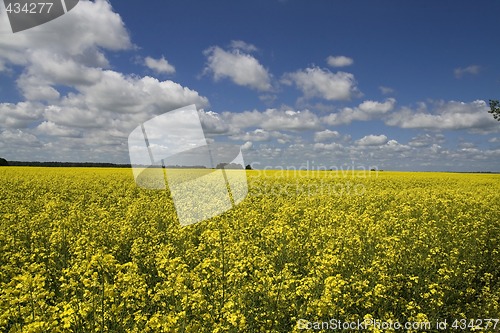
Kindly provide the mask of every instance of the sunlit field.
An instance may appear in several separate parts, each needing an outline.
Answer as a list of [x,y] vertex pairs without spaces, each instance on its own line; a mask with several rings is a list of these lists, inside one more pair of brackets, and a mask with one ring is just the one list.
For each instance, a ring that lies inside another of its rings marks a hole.
[[[446,319],[450,326],[454,320],[500,318],[500,175],[484,174],[308,171],[248,171],[248,195],[240,204],[220,216],[185,227],[180,226],[169,191],[137,188],[130,169],[2,167],[0,173],[0,332],[301,332],[301,328],[311,328],[314,322],[368,320],[384,322],[435,322]],[[479,331],[500,331],[500,323],[482,321]],[[367,330],[387,331],[372,325]]]

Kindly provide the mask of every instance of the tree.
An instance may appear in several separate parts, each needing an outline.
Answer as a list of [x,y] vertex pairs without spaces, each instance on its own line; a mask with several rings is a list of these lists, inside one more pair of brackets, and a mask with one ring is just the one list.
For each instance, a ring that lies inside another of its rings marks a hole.
[[9,165],[8,161],[3,158],[0,158],[0,166],[7,166]]
[[243,169],[243,165],[235,163],[226,163],[222,162],[218,164],[217,163],[216,169]]
[[496,120],[500,121],[500,101],[496,100],[491,100],[489,101],[490,109],[488,112],[491,113]]

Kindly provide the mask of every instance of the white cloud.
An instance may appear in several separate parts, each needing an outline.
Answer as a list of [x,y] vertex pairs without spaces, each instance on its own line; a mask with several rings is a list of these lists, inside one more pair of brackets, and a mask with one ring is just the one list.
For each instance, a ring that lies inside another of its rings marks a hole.
[[374,167],[387,170],[430,170],[434,171],[453,170],[467,171],[474,170],[498,170],[500,153],[500,149],[482,149],[478,147],[462,147],[458,144],[454,147],[444,146],[441,134],[431,135],[439,141],[425,146],[411,146],[393,139],[388,139],[386,135],[375,135],[371,134],[364,137],[357,141],[347,140],[340,142],[308,142],[306,137],[298,137],[306,140],[298,141],[278,148],[271,143],[267,144],[253,145],[252,150],[247,152],[244,159],[250,163],[259,162],[254,167],[262,169],[265,165],[285,168],[302,166],[306,167],[317,166],[326,166],[330,168],[350,167],[370,169]]
[[317,142],[321,142],[333,139],[336,139],[340,137],[340,135],[338,131],[332,131],[328,129],[325,129],[327,130],[316,132],[314,135],[314,141]]
[[256,46],[252,44],[239,40],[232,40],[230,44],[230,48],[234,49],[238,49],[245,52],[254,52],[258,50]]
[[470,103],[459,102],[455,101],[441,102],[435,103],[433,110],[429,111],[426,105],[421,105],[419,111],[415,111],[409,108],[405,108],[388,116],[385,122],[387,125],[396,126],[403,128],[443,129],[450,129],[454,130],[463,129],[480,129],[484,130],[489,128],[493,128],[497,125],[495,121],[488,112],[488,107],[485,101],[477,100]]
[[454,74],[456,78],[460,78],[466,74],[472,75],[476,75],[480,73],[481,67],[477,65],[470,65],[470,66],[463,68],[459,67],[459,68],[454,69]]
[[208,105],[208,100],[204,97],[200,96],[196,91],[192,90],[170,80],[162,81],[148,76],[140,78],[133,76],[129,76],[113,71],[108,70],[102,72],[102,76],[100,80],[93,85],[80,87],[81,94],[69,96],[69,98],[79,99],[81,103],[92,109],[103,110],[121,113],[126,113],[151,112],[157,114],[169,111],[173,109],[191,104],[197,104],[198,107],[203,107]]
[[471,142],[462,142],[457,145],[461,148],[476,148],[476,144],[475,144]]
[[205,111],[202,109],[198,111],[198,112],[202,126],[206,134],[229,134],[233,132],[228,122],[218,113],[211,111]]
[[262,127],[266,129],[275,130],[298,130],[315,129],[320,127],[319,119],[316,115],[308,110],[300,111],[293,111],[289,110],[285,111],[280,111],[273,109],[268,109],[265,113],[266,118],[262,123]]
[[332,113],[320,119],[324,122],[329,125],[333,125],[348,124],[354,121],[366,121],[374,119],[379,118],[393,110],[396,104],[396,100],[393,98],[387,98],[384,102],[380,102],[369,100],[365,101],[358,105],[358,107],[352,108],[347,107],[342,109],[339,113]]
[[251,111],[247,111],[235,113],[231,112],[224,112],[223,115],[224,120],[231,124],[235,127],[239,129],[253,127],[262,127],[261,125],[263,121],[266,117],[265,113],[257,110],[253,110]]
[[388,139],[386,135],[368,135],[356,141],[356,144],[360,146],[379,146],[388,143]]
[[49,105],[44,112],[44,118],[52,123],[63,126],[89,130],[92,129],[97,129],[105,127],[111,128],[111,119],[112,115],[108,112],[101,112],[95,109],[89,109],[67,106],[63,106]]
[[354,63],[353,59],[345,56],[330,56],[327,58],[327,62],[329,66],[336,67],[344,67],[352,65]]
[[44,107],[42,104],[30,102],[20,102],[16,104],[10,103],[0,103],[0,130],[2,127],[7,128],[24,128],[36,123],[37,122],[42,119],[43,111]]
[[[80,1],[78,8],[55,20],[31,29],[13,34],[8,26],[6,17],[1,17],[0,21],[4,23],[0,28],[0,59],[1,67],[8,71],[11,66],[24,66],[24,71],[17,81],[17,85],[27,100],[52,101],[60,98],[60,93],[56,90],[55,85],[77,85],[90,84],[99,79],[101,68],[107,68],[109,64],[102,49],[118,51],[132,48],[129,36],[119,15],[113,12],[109,1],[98,0],[94,2],[86,1]],[[4,16],[3,11],[0,16]]]
[[293,140],[294,136],[277,131],[267,131],[261,128],[257,128],[257,129],[232,135],[228,138],[235,140],[250,141],[263,142],[270,141],[274,139],[281,144],[285,144],[290,142]]
[[296,140],[300,140],[301,138],[302,137],[293,136],[288,134],[282,133],[278,131],[271,131],[270,133],[272,137],[276,139],[278,143],[283,144],[289,143],[293,141],[294,139]]
[[385,95],[392,94],[396,91],[392,88],[384,86],[379,86],[379,91],[380,89],[381,93]]
[[149,56],[144,59],[144,64],[149,68],[156,72],[156,73],[173,74],[176,72],[175,67],[168,62],[163,56],[159,59],[155,59]]
[[59,98],[61,94],[53,87],[57,85],[72,86],[81,86],[90,85],[101,79],[103,69],[90,67],[81,64],[67,55],[55,54],[46,50],[31,50],[28,64],[25,72],[18,78],[17,83],[18,86],[27,100],[54,100]]
[[[0,13],[0,69],[14,73],[21,72],[15,80],[26,101],[15,103],[0,103],[0,128],[3,150],[15,159],[64,160],[92,160],[111,161],[116,158],[122,163],[126,162],[126,139],[131,130],[144,121],[156,115],[190,104],[195,104],[199,107],[208,106],[208,100],[197,92],[172,81],[161,81],[156,78],[125,74],[109,69],[110,65],[105,52],[132,49],[132,44],[121,17],[113,11],[108,1],[98,0],[94,2],[81,0],[76,9],[55,20],[24,32],[12,34],[4,13]],[[149,61],[150,66],[160,71],[170,70],[162,59]],[[26,144],[26,149],[13,149],[13,141]],[[37,147],[36,151],[29,150],[30,142]]]
[[241,147],[241,148],[243,151],[247,151],[251,149],[253,147],[253,143],[250,141],[248,141],[244,143]]
[[56,89],[51,86],[51,82],[39,76],[36,76],[23,74],[18,78],[17,83],[18,87],[27,101],[52,101],[60,99],[60,93]]
[[18,129],[16,130],[5,130],[0,133],[0,141],[4,147],[16,148],[17,147],[38,147],[42,146],[42,144],[35,135],[26,132]]
[[80,86],[91,85],[101,78],[102,69],[84,65],[66,55],[56,54],[46,50],[33,50],[30,55],[30,63],[27,75],[38,77],[42,77],[50,83],[59,85],[76,86]]
[[244,86],[261,91],[272,91],[271,76],[267,70],[260,64],[256,58],[237,49],[226,51],[217,46],[215,46],[203,51],[207,58],[207,64],[204,72],[212,74],[215,81],[225,78],[228,78],[237,85]]
[[439,134],[431,135],[427,133],[423,134],[420,134],[412,138],[408,144],[409,144],[409,146],[420,148],[418,147],[428,147],[436,143],[443,143],[444,141],[444,136],[443,134]]
[[396,140],[389,140],[383,147],[382,145],[382,149],[389,150],[393,152],[400,152],[407,151],[412,149],[410,146],[401,144]]
[[332,101],[337,100],[349,100],[353,97],[359,96],[360,94],[356,86],[356,82],[353,74],[344,72],[333,73],[328,70],[317,67],[311,67],[291,73],[284,74],[282,81],[283,83],[288,85],[295,84],[295,86],[303,92],[305,98],[310,98],[317,97]]
[[46,50],[55,54],[66,55],[86,65],[105,65],[107,61],[99,49],[118,50],[128,49],[132,47],[129,36],[120,16],[112,11],[111,4],[103,0],[92,1],[80,1],[77,8],[66,15],[62,16],[57,19],[31,29],[13,34],[7,22],[6,14],[2,11],[0,15],[3,23],[0,27],[0,60],[4,63],[19,65],[27,65],[31,56],[30,50]]
[[389,98],[384,102],[382,103],[377,101],[367,100],[363,102],[358,106],[359,110],[369,114],[384,114],[388,112],[393,110],[396,102],[397,101],[393,98]]
[[44,121],[36,128],[39,133],[51,136],[70,137],[79,137],[83,134],[81,132],[74,129],[68,128],[66,128],[62,126],[56,125],[55,123],[48,121]]
[[235,140],[252,141],[268,141],[271,139],[271,135],[268,131],[261,129],[254,129],[256,130],[250,132],[246,132],[241,134],[231,136],[230,138]]
[[[199,113],[204,130],[210,137],[214,136],[227,135],[230,139],[246,141],[259,142],[276,140],[277,143],[282,144],[290,143],[294,140],[299,140],[302,138],[296,133],[299,131],[316,130],[321,128],[319,118],[313,113],[308,110],[296,111],[288,109],[267,109],[263,111],[254,110],[241,112],[228,112],[218,113],[211,111],[200,110]],[[296,132],[293,134],[283,133],[282,131],[291,131]]]
[[[49,106],[69,108],[72,112],[93,113],[97,120],[104,111],[122,113],[158,113],[165,112],[174,108],[194,103],[201,107],[208,105],[208,100],[196,92],[171,81],[159,81],[155,78],[124,75],[115,71],[102,69],[109,64],[102,50],[124,50],[132,47],[128,34],[119,15],[113,12],[109,2],[101,0],[95,2],[81,1],[76,9],[58,19],[25,32],[15,33],[0,33],[0,57],[9,64],[24,65],[25,69],[16,82],[28,101],[48,101]],[[165,63],[162,59],[158,60],[151,59],[151,64],[156,66],[158,70],[166,70]],[[61,97],[58,86],[65,86],[77,91]],[[58,33],[53,33],[53,29],[57,29]],[[81,125],[75,122],[74,126]]]
[[343,148],[342,144],[336,143],[326,143],[318,142],[313,145],[313,149],[316,150],[324,150],[328,151],[337,150],[342,150]]
[[319,119],[316,115],[308,110],[298,111],[288,110],[268,109],[262,112],[256,110],[250,111],[246,111],[239,113],[225,113],[223,114],[225,118],[233,127],[238,128],[259,127],[266,130],[294,130],[298,131],[302,130],[317,129],[321,127]]

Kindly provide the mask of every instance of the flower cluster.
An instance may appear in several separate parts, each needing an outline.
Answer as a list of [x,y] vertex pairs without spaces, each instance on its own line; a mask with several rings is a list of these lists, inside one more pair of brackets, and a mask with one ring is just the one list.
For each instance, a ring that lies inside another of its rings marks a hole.
[[[136,188],[130,169],[87,169],[2,167],[0,174],[0,332],[298,332],[297,322],[301,317],[311,321],[326,321],[332,318],[347,321],[370,319],[388,322],[430,321],[447,318],[497,318],[500,309],[500,176],[486,174],[404,173],[382,172],[375,178],[352,175],[352,179],[330,177],[327,171],[301,176],[282,174],[263,177],[256,171],[247,171],[249,194],[242,203],[220,216],[186,227],[180,227],[170,192]],[[346,196],[322,191],[297,190],[297,185],[320,184],[322,189],[337,188],[336,182],[349,182],[363,186],[364,192]]]

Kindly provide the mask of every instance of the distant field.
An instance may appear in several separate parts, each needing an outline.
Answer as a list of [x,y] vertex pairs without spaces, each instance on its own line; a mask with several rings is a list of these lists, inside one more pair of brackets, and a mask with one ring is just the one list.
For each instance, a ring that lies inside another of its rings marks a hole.
[[[220,216],[186,227],[180,227],[169,191],[139,189],[128,169],[0,167],[0,332],[300,332],[300,326],[312,329],[315,322],[367,320],[369,330],[377,331],[373,323],[435,322],[446,319],[450,326],[454,320],[500,318],[500,175],[480,174],[313,171],[247,171],[249,194],[242,203]],[[494,322],[475,322],[484,331],[492,331]]]

